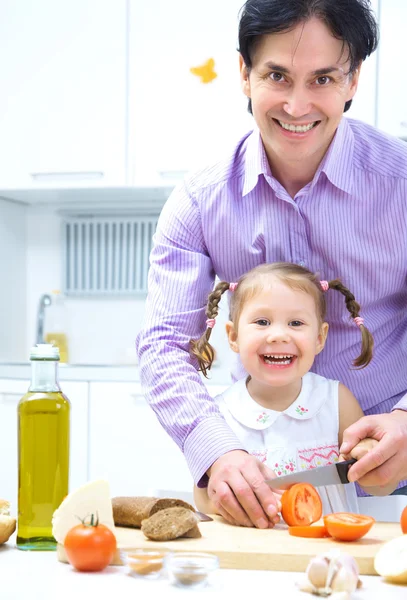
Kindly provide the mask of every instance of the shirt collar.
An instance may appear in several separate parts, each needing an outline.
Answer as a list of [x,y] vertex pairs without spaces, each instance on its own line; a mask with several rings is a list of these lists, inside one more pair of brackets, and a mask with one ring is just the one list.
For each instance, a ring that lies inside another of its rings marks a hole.
[[326,176],[333,185],[345,192],[351,194],[353,189],[354,182],[353,175],[354,135],[346,117],[343,117],[338,127],[334,137],[314,177],[313,182],[317,182],[321,172],[324,172]]
[[302,381],[302,388],[300,393],[296,400],[284,411],[276,411],[262,407],[249,395],[246,384],[246,376],[230,387],[224,395],[224,400],[227,407],[234,418],[243,425],[252,429],[259,430],[263,430],[268,428],[282,415],[298,420],[303,421],[312,418],[320,409],[327,399],[323,394],[314,394],[311,380],[305,376]]
[[271,176],[271,172],[266,153],[262,141],[259,129],[256,126],[248,139],[245,158],[245,176],[242,194],[243,197],[253,190],[257,183],[260,174]]
[[[334,137],[328,149],[315,174],[310,186],[314,187],[317,183],[321,173],[324,172],[326,176],[334,186],[350,194],[352,193],[353,185],[353,171],[352,167],[354,148],[354,136],[346,117],[343,117],[338,127]],[[265,150],[262,141],[259,129],[256,127],[248,138],[245,159],[245,178],[242,193],[243,197],[252,191],[256,185],[261,174],[273,179]]]

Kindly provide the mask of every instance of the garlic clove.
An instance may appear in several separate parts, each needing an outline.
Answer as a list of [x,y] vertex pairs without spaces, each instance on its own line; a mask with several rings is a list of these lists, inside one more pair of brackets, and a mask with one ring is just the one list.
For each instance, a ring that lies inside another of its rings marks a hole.
[[316,588],[324,588],[326,584],[327,577],[329,565],[329,561],[322,555],[318,555],[311,560],[306,570],[306,574],[310,583]]
[[332,581],[331,586],[332,590],[336,592],[347,592],[352,593],[357,589],[358,581],[358,575],[353,572],[349,567],[341,566]]
[[345,599],[360,586],[358,566],[356,560],[351,556],[338,550],[331,550],[330,552],[318,555],[312,559],[308,565],[306,572],[308,581],[302,585],[300,589],[308,592],[311,585],[311,593],[322,596],[331,596],[340,600],[339,594],[346,594],[342,597]]

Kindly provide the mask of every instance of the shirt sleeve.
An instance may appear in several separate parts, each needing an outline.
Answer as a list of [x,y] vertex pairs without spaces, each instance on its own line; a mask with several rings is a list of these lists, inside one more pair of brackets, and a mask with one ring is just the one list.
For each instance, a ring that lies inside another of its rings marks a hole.
[[208,295],[213,288],[215,273],[203,236],[201,217],[197,203],[187,189],[185,183],[174,190],[164,207],[159,219],[151,253],[146,308],[143,327],[136,340],[141,381],[146,398],[162,425],[183,452],[194,480],[200,486],[207,485],[206,472],[217,458],[229,451],[243,448],[241,443],[226,423],[217,406],[207,391],[198,372],[198,363],[189,353],[190,340],[199,338],[205,330],[205,309]]
[[402,410],[407,411],[407,395],[406,393],[392,409],[392,411],[395,410]]

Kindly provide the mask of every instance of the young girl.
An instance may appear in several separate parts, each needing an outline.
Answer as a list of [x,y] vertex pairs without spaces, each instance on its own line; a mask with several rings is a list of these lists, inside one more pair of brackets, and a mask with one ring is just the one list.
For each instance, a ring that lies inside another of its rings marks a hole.
[[[191,341],[191,352],[198,360],[200,368],[206,377],[213,361],[214,351],[209,341],[218,311],[218,305],[223,292],[231,290],[230,321],[225,325],[231,349],[239,355],[248,377],[238,381],[215,399],[222,413],[248,452],[267,464],[278,476],[331,464],[345,457],[338,457],[343,433],[347,427],[364,415],[354,395],[342,384],[310,372],[315,356],[324,349],[329,325],[325,322],[326,306],[325,296],[329,289],[343,294],[351,319],[350,325],[360,328],[362,345],[360,354],[354,361],[353,366],[360,368],[366,367],[372,359],[373,339],[359,314],[360,307],[353,295],[339,280],[320,281],[316,275],[301,266],[289,263],[262,264],[241,277],[237,283],[220,282],[210,294],[206,311],[208,328],[200,339]],[[355,484],[318,487],[325,515],[332,512],[358,512]],[[208,497],[206,488],[194,488],[196,507],[203,512],[217,512]],[[374,444],[375,440],[363,440],[351,453],[356,458],[360,458]],[[385,495],[394,490],[388,489],[365,488],[369,494]]]

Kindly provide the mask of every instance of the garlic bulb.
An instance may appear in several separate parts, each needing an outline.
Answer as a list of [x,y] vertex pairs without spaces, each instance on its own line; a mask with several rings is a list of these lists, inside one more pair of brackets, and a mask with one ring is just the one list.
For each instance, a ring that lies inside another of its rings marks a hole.
[[333,594],[333,598],[337,598],[337,600],[341,597],[346,598],[361,585],[359,578],[358,566],[354,558],[348,554],[339,552],[335,549],[327,553],[318,555],[311,560],[306,570],[307,580],[300,588],[304,591],[308,591],[317,595],[326,596]]

